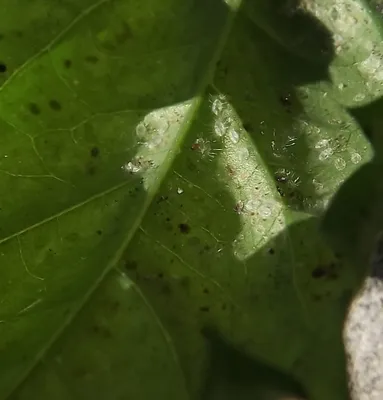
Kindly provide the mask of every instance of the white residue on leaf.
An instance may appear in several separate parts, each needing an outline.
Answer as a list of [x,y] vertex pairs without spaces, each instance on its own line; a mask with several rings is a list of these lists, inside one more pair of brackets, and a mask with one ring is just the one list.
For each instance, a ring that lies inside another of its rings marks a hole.
[[[228,131],[224,136],[223,148],[217,157],[218,172],[217,176],[221,179],[231,194],[233,201],[233,209],[237,215],[241,227],[235,239],[232,243],[234,256],[241,260],[245,260],[257,251],[263,242],[276,235],[284,228],[284,219],[279,221],[277,217],[281,212],[283,205],[279,200],[275,187],[274,181],[270,176],[269,171],[263,167],[262,159],[259,155],[249,135],[244,129],[233,108],[228,104],[225,113],[226,120],[231,122],[226,124]],[[264,236],[267,231],[267,237]]]
[[[314,14],[333,34],[333,42],[337,55],[336,59],[338,64],[345,62],[350,66],[350,73],[358,69],[361,76],[359,81],[348,87],[350,93],[352,97],[352,91],[360,90],[361,86],[365,88],[366,94],[381,95],[383,91],[381,83],[383,80],[383,49],[380,28],[375,19],[376,17],[367,5],[362,2],[351,0],[331,0],[327,1],[325,6],[323,1],[310,1],[306,0],[305,2],[308,11]],[[338,79],[345,79],[339,75],[338,75]],[[338,18],[333,18],[335,13]]]
[[235,129],[233,127],[230,131],[230,138],[233,143],[236,144],[239,142],[240,138],[239,132]]
[[351,155],[351,160],[353,164],[359,164],[362,160],[362,158],[360,154],[356,152],[353,152]]
[[336,169],[340,171],[345,169],[346,165],[346,163],[344,159],[340,157],[336,159],[334,163]]
[[212,95],[211,98],[211,109],[214,115],[219,116],[223,112],[226,103],[225,96],[221,94],[219,95]]
[[216,119],[214,123],[214,132],[217,136],[221,137],[225,134],[227,129],[223,121],[219,119]]
[[123,165],[122,168],[124,170],[127,172],[132,173],[137,173],[141,170],[141,166],[131,161],[129,161],[129,162]]
[[332,148],[328,147],[321,151],[319,155],[319,160],[322,161],[326,160],[327,159],[331,156],[332,156],[333,152],[334,152]]
[[320,149],[328,146],[330,141],[328,140],[330,139],[323,139],[319,140],[315,145],[315,148],[318,149]]
[[[158,169],[167,168],[166,164],[175,154],[174,150],[180,148],[176,143],[180,138],[180,129],[186,118],[192,103],[192,99],[185,102],[153,110],[145,115],[137,124],[134,130],[137,138],[137,150],[135,156],[127,160],[125,164],[120,167],[125,171],[134,174],[140,173],[143,177],[143,182],[144,188],[148,189],[153,183],[158,181]],[[154,173],[154,166],[156,170]]]
[[183,194],[184,192],[184,190],[182,188],[178,187],[177,190],[178,195],[179,194]]
[[125,291],[126,291],[133,287],[134,284],[133,281],[123,272],[118,275],[118,281],[120,285],[121,288]]

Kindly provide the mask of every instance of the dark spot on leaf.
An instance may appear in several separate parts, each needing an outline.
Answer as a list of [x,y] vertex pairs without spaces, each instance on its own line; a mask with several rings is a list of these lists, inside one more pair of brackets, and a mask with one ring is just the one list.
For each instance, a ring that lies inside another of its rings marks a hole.
[[277,190],[281,197],[284,197],[285,196],[284,192],[280,186],[277,186]]
[[133,260],[128,260],[126,261],[125,261],[124,265],[125,269],[130,270],[136,270],[138,266],[137,262]]
[[273,248],[269,248],[268,251],[268,252],[270,255],[274,255],[275,254],[275,250]]
[[227,307],[226,303],[223,303],[221,307],[221,308],[224,312],[227,308]]
[[205,294],[209,294],[209,290],[206,288],[204,288],[203,293]]
[[23,32],[18,30],[18,31],[15,32],[17,37],[20,38],[22,38],[24,36]]
[[317,266],[312,272],[312,277],[316,279],[321,278],[325,276],[327,272],[326,269],[320,266]]
[[312,297],[313,301],[317,302],[321,300],[322,300],[322,296],[318,294],[313,294]]
[[91,165],[91,167],[90,165],[87,169],[87,171],[90,176],[94,176],[96,172],[96,167]]
[[5,35],[4,34],[0,34],[0,40],[4,39]]
[[60,103],[56,100],[53,99],[49,101],[49,105],[52,110],[56,111],[60,111],[62,108]]
[[117,43],[121,44],[125,42],[127,40],[133,37],[133,34],[131,29],[129,25],[124,20],[123,25],[123,26],[120,32],[116,35],[116,39]]
[[181,233],[186,234],[188,234],[189,233],[191,229],[189,225],[185,223],[180,223],[178,226]]
[[41,112],[40,108],[39,107],[36,103],[30,103],[28,106],[30,112],[35,115],[39,115]]
[[6,64],[5,64],[1,62],[0,63],[0,73],[5,73],[7,71],[7,67]]
[[199,309],[200,311],[205,312],[209,312],[210,310],[211,309],[207,306],[201,306]]
[[157,275],[159,279],[162,279],[164,277],[163,273],[160,273]]
[[97,230],[97,234],[101,236],[103,232],[101,231],[103,230]]
[[180,285],[184,288],[189,288],[190,284],[190,278],[188,277],[182,277],[180,280]]
[[166,295],[170,295],[172,291],[171,290],[171,286],[170,288],[169,284],[165,283],[162,287],[162,293]]
[[99,60],[100,59],[96,56],[92,55],[89,55],[85,57],[85,61],[92,64],[96,64]]
[[65,59],[64,62],[64,67],[68,69],[72,66],[72,61],[69,59]]
[[170,222],[171,220],[168,216],[166,219],[167,222]]
[[279,172],[276,172],[275,175],[275,180],[280,183],[286,183],[287,181],[287,177],[283,174]]
[[100,152],[99,148],[96,146],[92,147],[92,148],[90,152],[92,158],[93,157],[95,158],[99,156]]

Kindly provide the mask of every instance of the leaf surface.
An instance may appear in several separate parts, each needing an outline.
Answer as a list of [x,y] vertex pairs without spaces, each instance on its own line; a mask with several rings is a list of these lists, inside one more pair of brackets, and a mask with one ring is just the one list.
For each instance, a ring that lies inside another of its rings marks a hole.
[[[230,23],[240,3],[217,1],[86,1],[76,2],[25,2],[22,16],[18,5],[7,1],[8,17],[0,47],[4,55],[0,105],[2,149],[0,184],[2,188],[1,209],[2,300],[0,340],[3,370],[0,380],[0,397],[23,398],[104,398],[233,399],[239,392],[244,396],[267,395],[254,360],[299,382],[310,399],[346,399],[341,329],[346,303],[360,276],[344,254],[333,253],[318,229],[325,210],[342,182],[371,157],[372,149],[349,110],[378,98],[382,90],[378,61],[381,50],[380,23],[363,3],[328,1],[297,3],[242,2],[229,36]],[[221,351],[223,359],[217,364],[216,341],[205,334],[207,328],[217,331],[224,342],[246,354],[252,362],[233,361],[229,351]]]

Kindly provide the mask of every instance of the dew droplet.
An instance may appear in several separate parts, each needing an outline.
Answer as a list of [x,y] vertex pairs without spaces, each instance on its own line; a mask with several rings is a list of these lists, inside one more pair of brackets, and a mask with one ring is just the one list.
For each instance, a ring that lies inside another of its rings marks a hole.
[[329,142],[329,139],[323,139],[319,141],[315,144],[315,148],[318,149],[323,148],[327,146],[328,146]]
[[180,194],[181,194],[185,191],[181,188],[179,186],[177,189],[177,193]]
[[147,134],[147,129],[144,123],[142,122],[140,122],[136,127],[136,133],[139,138],[144,138]]
[[270,207],[266,205],[262,205],[259,209],[259,213],[261,217],[266,218],[271,216],[272,212]]
[[362,158],[360,154],[356,152],[355,152],[351,154],[351,159],[352,163],[357,164],[361,162]]
[[319,160],[322,161],[323,161],[329,158],[333,153],[333,149],[331,148],[327,148],[323,150],[319,155]]
[[342,158],[337,158],[334,163],[336,169],[340,171],[344,169],[346,167],[346,163],[344,159]]
[[230,131],[230,138],[233,143],[236,144],[239,142],[240,137],[238,132],[233,128]]
[[214,124],[214,130],[215,134],[219,136],[223,136],[224,135],[226,130],[225,125],[222,121],[218,120],[216,120]]

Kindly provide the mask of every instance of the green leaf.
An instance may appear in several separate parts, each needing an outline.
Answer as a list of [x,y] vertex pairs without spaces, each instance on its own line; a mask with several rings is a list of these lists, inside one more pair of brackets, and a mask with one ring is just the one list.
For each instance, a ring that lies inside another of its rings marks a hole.
[[[0,109],[2,146],[0,156],[1,259],[0,338],[1,353],[0,398],[57,399],[97,398],[232,399],[238,397],[271,399],[274,392],[307,394],[310,399],[344,399],[347,395],[341,331],[345,307],[361,275],[344,254],[332,251],[318,228],[328,204],[343,181],[371,157],[372,149],[349,110],[378,98],[382,91],[379,55],[382,51],[379,20],[363,2],[324,0],[313,3],[204,0],[76,1],[57,2],[24,1],[22,6],[4,1],[5,14],[0,43],[1,64]],[[331,227],[327,230],[339,239],[339,233]]]

